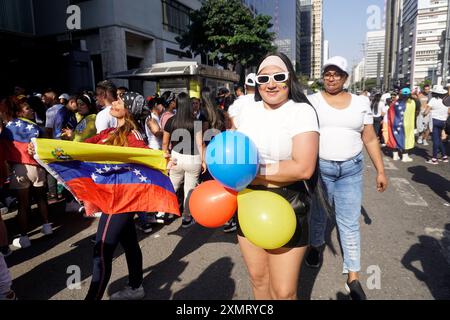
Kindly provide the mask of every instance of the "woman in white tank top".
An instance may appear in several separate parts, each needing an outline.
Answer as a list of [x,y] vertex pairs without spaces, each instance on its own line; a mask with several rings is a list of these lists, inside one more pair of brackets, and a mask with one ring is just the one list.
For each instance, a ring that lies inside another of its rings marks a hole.
[[159,99],[150,102],[150,106],[152,111],[150,115],[147,117],[146,122],[145,129],[148,140],[148,144],[151,149],[160,150],[162,149],[162,144],[163,130],[161,126],[161,122],[160,119],[161,115],[164,110],[163,101]]

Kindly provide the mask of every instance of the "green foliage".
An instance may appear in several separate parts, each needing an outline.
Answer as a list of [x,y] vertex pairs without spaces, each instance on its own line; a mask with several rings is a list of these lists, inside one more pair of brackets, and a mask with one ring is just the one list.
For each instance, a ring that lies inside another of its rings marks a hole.
[[250,10],[243,5],[239,0],[206,0],[202,7],[198,10],[191,13],[191,24],[187,32],[176,38],[180,45],[181,49],[189,48],[195,55],[203,54],[208,55],[210,59],[216,61],[223,66],[240,64],[247,67],[255,66],[264,55],[275,50],[272,43],[276,35],[268,31],[272,27],[270,16],[261,15],[253,16]]

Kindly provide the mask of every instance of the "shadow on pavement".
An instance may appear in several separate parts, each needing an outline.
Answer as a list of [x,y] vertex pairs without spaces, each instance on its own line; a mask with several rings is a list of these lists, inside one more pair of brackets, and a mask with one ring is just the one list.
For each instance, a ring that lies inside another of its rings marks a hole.
[[[430,236],[424,235],[418,236],[419,242],[413,245],[405,254],[401,261],[404,267],[413,273],[417,279],[425,283],[429,289],[432,296],[436,299],[450,299],[450,269],[448,263],[441,250],[442,250],[438,240]],[[450,223],[446,227],[449,232],[450,230]]]
[[447,193],[450,192],[450,181],[440,175],[430,171],[427,167],[423,166],[415,166],[408,168],[408,171],[413,174],[411,179],[415,182],[428,186],[432,191],[448,203],[450,203],[450,198]]
[[[205,299],[209,300],[220,299],[232,300],[235,290],[235,285],[234,281],[230,276],[233,265],[230,258],[223,258],[208,266],[202,274],[179,292],[174,293],[171,288],[174,283],[181,281],[180,276],[185,270],[189,263],[182,259],[208,243],[230,243],[237,244],[237,238],[236,233],[230,234],[225,234],[219,229],[208,229],[196,224],[188,229],[184,229],[180,228],[169,234],[182,237],[169,257],[157,264],[144,269],[144,274],[149,273],[144,279],[143,284],[146,294],[146,299],[155,300],[183,299],[198,300]],[[108,296],[127,285],[128,276],[120,279],[110,284],[111,285],[107,288]],[[217,286],[211,285],[216,282]]]

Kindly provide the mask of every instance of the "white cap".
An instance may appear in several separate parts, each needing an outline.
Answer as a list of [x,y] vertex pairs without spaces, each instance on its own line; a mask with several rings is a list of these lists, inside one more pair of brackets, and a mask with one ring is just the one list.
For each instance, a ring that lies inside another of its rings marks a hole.
[[442,85],[434,85],[431,91],[434,93],[441,94],[447,94],[447,90],[444,89]]
[[347,60],[343,57],[339,56],[335,56],[329,59],[324,63],[323,70],[330,66],[335,66],[342,70],[343,71],[348,75],[348,64]]
[[60,95],[58,99],[62,99],[69,100],[70,98],[71,97],[67,94],[65,93],[61,95]]
[[257,86],[256,85],[256,80],[255,82],[256,77],[256,74],[255,73],[252,73],[248,74],[245,80],[245,85],[253,87]]

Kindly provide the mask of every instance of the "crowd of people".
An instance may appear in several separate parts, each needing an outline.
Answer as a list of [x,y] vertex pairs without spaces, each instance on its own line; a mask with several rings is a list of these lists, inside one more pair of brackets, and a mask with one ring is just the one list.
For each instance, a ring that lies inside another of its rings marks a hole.
[[[51,89],[39,94],[30,94],[18,87],[12,96],[0,97],[0,141],[2,150],[0,162],[0,205],[2,214],[16,210],[20,234],[11,241],[13,246],[22,249],[31,246],[27,220],[32,193],[42,219],[42,233],[47,236],[53,234],[48,205],[58,201],[74,200],[59,182],[33,159],[32,137],[161,150],[167,155],[170,181],[178,194],[182,210],[181,227],[188,228],[196,223],[189,209],[189,198],[196,186],[203,182],[213,179],[205,162],[205,151],[212,136],[227,130],[236,130],[248,135],[256,145],[260,156],[260,172],[248,188],[274,192],[287,200],[294,210],[297,220],[297,229],[292,239],[284,247],[274,250],[265,250],[248,241],[239,226],[238,212],[224,227],[224,232],[237,231],[239,246],[248,270],[255,299],[296,299],[300,271],[304,259],[308,267],[317,268],[321,265],[326,223],[329,218],[336,218],[343,254],[343,272],[349,276],[344,286],[353,300],[367,299],[359,279],[361,246],[359,221],[363,192],[364,147],[377,171],[375,186],[378,192],[384,192],[388,185],[382,158],[381,145],[392,149],[394,160],[413,161],[409,154],[415,143],[426,145],[432,131],[434,153],[427,163],[449,162],[442,143],[449,110],[445,105],[448,94],[442,87],[424,87],[420,93],[406,88],[397,93],[377,93],[370,97],[348,93],[344,88],[349,75],[347,61],[341,57],[332,57],[323,66],[324,90],[306,97],[290,61],[284,54],[272,54],[265,58],[254,73],[247,75],[244,87],[236,87],[234,94],[222,87],[215,96],[211,88],[203,88],[199,97],[191,97],[186,93],[163,92],[146,98],[123,87],[117,88],[112,81],[103,81],[97,84],[95,92],[82,92],[76,95],[58,94]],[[135,227],[136,215],[138,229],[150,234],[154,223],[163,223],[174,216],[163,212],[147,212],[116,214],[103,213],[91,203],[82,202],[78,210],[87,218],[99,218],[93,257],[93,276],[86,300],[101,300],[111,275],[113,253],[119,243],[124,247],[129,271],[129,285],[113,295],[111,299],[141,299],[146,295],[142,286],[142,253],[139,247]],[[0,299],[16,299],[4,258],[11,253],[6,226],[0,218]],[[213,135],[208,139],[203,138],[206,132]],[[177,134],[182,129],[189,135]]]

